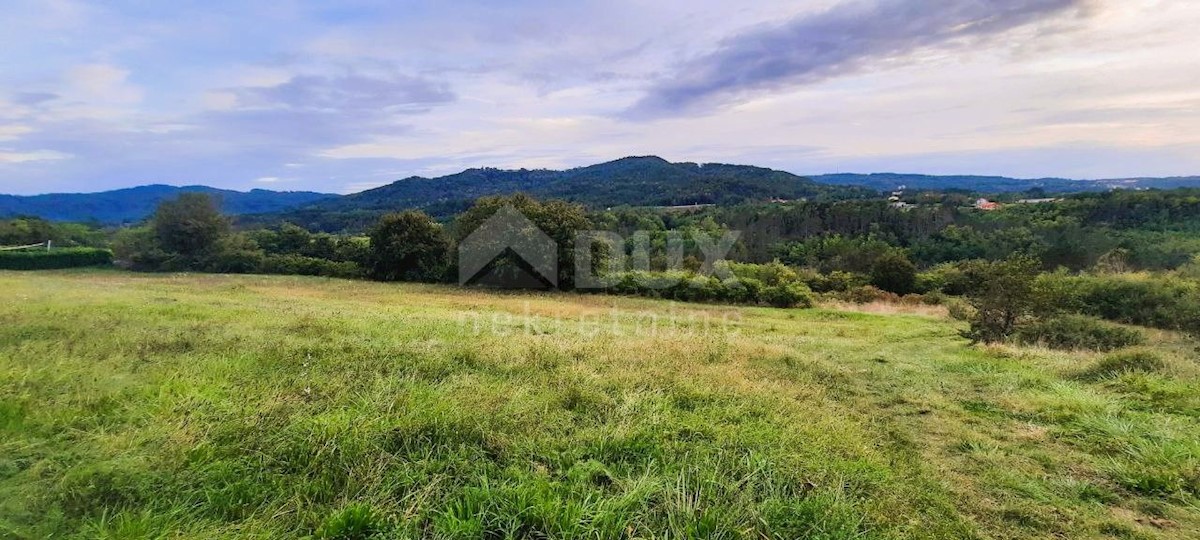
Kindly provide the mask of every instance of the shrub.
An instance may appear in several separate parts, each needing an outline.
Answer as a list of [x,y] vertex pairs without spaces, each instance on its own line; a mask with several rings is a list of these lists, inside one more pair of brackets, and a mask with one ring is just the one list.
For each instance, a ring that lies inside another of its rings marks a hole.
[[1176,274],[1180,277],[1192,280],[1200,280],[1200,255],[1194,255],[1189,261],[1178,268]]
[[870,275],[871,284],[883,290],[900,295],[904,295],[913,292],[916,282],[916,266],[900,251],[891,251],[879,257],[872,265]]
[[770,286],[764,288],[761,295],[764,302],[774,307],[781,308],[792,308],[796,307],[807,308],[812,307],[813,301],[811,291],[808,287],[798,283]]
[[234,234],[225,236],[218,240],[211,255],[206,259],[205,270],[220,273],[252,273],[260,270],[266,257],[257,244],[242,234]]
[[880,289],[870,285],[862,285],[834,295],[839,300],[847,302],[863,304],[880,301],[885,302],[898,302],[900,298],[898,295]]
[[943,263],[918,274],[915,279],[914,288],[919,292],[939,292],[949,295],[962,295],[969,291],[971,287],[967,276],[963,270],[958,264],[950,263]]
[[799,273],[794,269],[776,260],[766,264],[741,263],[726,261],[717,264],[724,264],[737,278],[754,279],[768,286],[774,286],[799,282],[801,278]]
[[1032,314],[1037,304],[1037,298],[1034,285],[1040,263],[1035,259],[1023,256],[1016,256],[1005,261],[987,262],[977,262],[966,269],[969,279],[979,285],[968,292],[968,300],[975,309],[970,319],[970,329],[963,334],[974,342],[992,343],[1005,340],[1015,331],[1019,323]]
[[1145,342],[1145,336],[1138,330],[1120,326],[1087,316],[1077,315],[1066,315],[1034,321],[1020,326],[1014,336],[1016,341],[1023,344],[1039,344],[1053,349],[1070,350],[1084,349],[1102,351],[1108,351],[1141,344]]
[[113,255],[111,251],[105,249],[87,248],[64,248],[51,250],[38,250],[0,251],[0,269],[19,270],[61,269],[65,268],[112,265]]
[[669,299],[687,302],[721,302],[737,304],[756,304],[762,302],[770,303],[768,296],[788,305],[784,307],[810,306],[812,302],[811,291],[801,283],[794,283],[769,287],[755,278],[728,278],[724,280],[675,271],[657,272],[633,271],[607,275],[606,279],[612,284],[604,291],[610,294],[616,294]]
[[339,262],[296,255],[279,255],[275,256],[267,256],[263,261],[260,272],[268,274],[302,275],[349,278],[361,277],[362,273],[361,269],[357,264],[350,262]]
[[1083,313],[1118,322],[1193,333],[1200,333],[1200,284],[1186,280],[1172,277],[1158,277],[1141,275],[1069,276],[1051,274],[1043,278],[1059,291],[1057,301]]
[[970,321],[975,315],[975,308],[961,298],[952,297],[945,302],[949,316],[953,319],[961,321]]

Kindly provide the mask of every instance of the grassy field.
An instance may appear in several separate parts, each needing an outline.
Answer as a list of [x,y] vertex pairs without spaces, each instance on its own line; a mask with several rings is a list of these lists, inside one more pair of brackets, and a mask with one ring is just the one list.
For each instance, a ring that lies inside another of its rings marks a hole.
[[961,324],[929,313],[865,313],[836,309],[788,310],[685,305],[602,296],[510,294],[310,278],[67,272],[0,273],[0,538],[814,538],[1200,538],[1200,369],[1193,344],[1156,332],[1154,348],[1103,355],[970,345],[958,336]]

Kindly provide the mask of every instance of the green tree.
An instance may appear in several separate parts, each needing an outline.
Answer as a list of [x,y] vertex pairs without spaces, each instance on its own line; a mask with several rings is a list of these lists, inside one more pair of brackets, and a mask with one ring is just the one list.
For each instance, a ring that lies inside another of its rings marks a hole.
[[900,295],[904,295],[913,292],[916,282],[917,270],[915,265],[901,251],[893,250],[882,255],[873,263],[870,273],[870,283],[880,289]]
[[414,211],[384,215],[370,232],[370,277],[384,281],[422,281],[433,282],[445,279],[448,267],[450,242],[441,225],[423,212]]
[[230,227],[229,222],[220,212],[215,201],[209,195],[201,193],[183,193],[176,199],[162,202],[158,207],[152,221],[152,227],[159,245],[164,252],[178,254],[190,266],[197,265],[210,253],[222,236],[228,233]]
[[[551,200],[541,201],[524,194],[479,198],[472,207],[458,217],[454,225],[455,241],[461,241],[468,236],[500,209],[506,206],[511,206],[521,213],[554,241],[558,248],[558,284],[560,288],[567,289],[573,288],[575,271],[574,258],[575,241],[578,233],[593,228],[585,209],[579,205],[559,200]],[[604,253],[594,253],[593,264],[601,265]]]
[[964,335],[973,341],[991,343],[1005,340],[1016,331],[1018,325],[1037,312],[1040,305],[1038,289],[1035,285],[1041,263],[1035,258],[1023,255],[1018,255],[1002,261],[975,261],[965,266],[965,271],[973,285],[967,293],[968,300],[975,310],[969,319],[970,328]]

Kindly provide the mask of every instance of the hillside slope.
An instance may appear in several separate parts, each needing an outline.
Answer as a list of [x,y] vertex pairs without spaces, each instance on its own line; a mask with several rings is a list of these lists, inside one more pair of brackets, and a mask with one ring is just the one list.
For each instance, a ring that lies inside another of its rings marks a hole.
[[1165,334],[1151,352],[1162,361],[1135,371],[1094,354],[968,345],[955,321],[936,316],[709,306],[591,295],[490,293],[459,288],[291,277],[132,274],[115,272],[0,273],[0,289],[22,301],[0,304],[0,536],[16,538],[704,538],[941,539],[1108,538],[1175,539],[1200,537],[1198,373],[1191,344]]

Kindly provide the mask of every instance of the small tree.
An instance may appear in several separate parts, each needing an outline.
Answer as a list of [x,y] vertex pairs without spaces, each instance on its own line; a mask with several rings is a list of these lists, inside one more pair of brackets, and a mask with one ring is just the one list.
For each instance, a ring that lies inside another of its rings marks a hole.
[[881,255],[872,265],[870,274],[871,284],[880,289],[900,295],[904,295],[913,292],[916,282],[917,270],[914,264],[900,251],[894,250]]
[[370,233],[370,274],[372,278],[384,281],[440,281],[446,277],[450,246],[448,238],[441,225],[423,212],[414,211],[384,215]]
[[201,193],[184,193],[174,200],[166,201],[159,205],[152,221],[152,227],[159,245],[164,252],[178,254],[189,265],[194,265],[208,255],[217,243],[229,230],[229,222],[220,212],[215,202],[209,195]]
[[1039,306],[1037,291],[1035,284],[1040,263],[1036,258],[1019,255],[1003,261],[976,261],[966,266],[965,270],[974,286],[967,293],[969,303],[975,308],[975,312],[970,318],[970,328],[964,335],[973,341],[990,343],[1006,340],[1017,328],[1018,324],[1035,312]]
[[[578,233],[593,228],[584,206],[560,200],[539,200],[521,193],[510,196],[483,197],[477,200],[472,207],[457,217],[454,224],[456,240],[461,242],[503,207],[511,206],[527,218],[554,241],[558,248],[558,286],[563,289],[574,288],[575,268],[575,243]],[[604,252],[593,253],[593,264],[603,265]],[[515,266],[516,261],[503,261]],[[504,259],[510,258],[505,254]]]

